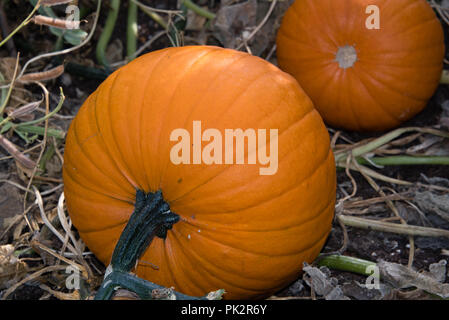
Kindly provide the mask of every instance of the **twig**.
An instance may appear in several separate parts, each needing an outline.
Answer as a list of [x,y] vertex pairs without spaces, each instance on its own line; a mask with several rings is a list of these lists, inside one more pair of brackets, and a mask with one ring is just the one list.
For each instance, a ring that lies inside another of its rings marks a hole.
[[407,225],[385,222],[357,217],[345,215],[339,215],[338,217],[344,224],[349,226],[372,230],[375,230],[383,232],[399,234],[406,235],[418,236],[433,237],[445,237],[449,238],[449,230],[417,226]]
[[276,5],[278,0],[272,0],[272,2],[269,9],[267,13],[264,17],[263,19],[249,35],[249,36],[245,38],[243,42],[236,48],[236,50],[240,50],[245,44],[245,42],[248,43],[263,26],[268,20]]
[[4,292],[2,297],[1,300],[6,300],[8,296],[12,293],[18,288],[27,282],[35,279],[39,277],[43,274],[49,272],[51,272],[60,270],[64,270],[68,267],[59,265],[55,265],[53,266],[48,266],[42,269],[41,269],[30,275],[13,285]]
[[[412,127],[403,128],[397,129],[386,134],[380,137],[362,145],[354,148],[350,151],[354,157],[359,157],[372,151],[390,142],[394,139],[406,133],[410,132],[414,132],[427,133],[446,138],[449,138],[449,133],[447,132],[429,128]],[[347,152],[336,152],[335,159],[338,166],[342,161],[348,155]]]
[[267,55],[265,59],[265,60],[269,61],[276,50],[277,47],[276,44],[274,44]]
[[[407,223],[400,215],[396,207],[391,200],[387,198],[385,193],[384,192],[377,184],[372,178],[365,174],[365,173],[360,167],[358,163],[353,159],[353,161],[352,161],[354,165],[364,177],[375,191],[381,196],[384,197],[388,207],[392,210],[396,217],[400,220],[401,224],[406,225],[407,225]],[[413,263],[414,257],[415,246],[414,245],[414,240],[413,236],[409,236],[409,242],[410,246],[409,255],[408,267],[411,268]]]
[[70,265],[72,265],[78,269],[81,270],[82,273],[87,274],[86,270],[85,270],[84,266],[81,265],[59,254],[52,249],[39,242],[35,240],[31,242],[31,246],[33,247],[37,247],[42,250],[43,250],[49,254],[62,261]]
[[[31,204],[21,215],[17,215],[9,224],[3,231],[1,235],[0,233],[0,240],[3,239],[3,238],[14,225],[23,218],[25,218],[27,224],[28,223],[29,225],[29,222],[26,217],[26,215],[35,205],[36,204]],[[0,182],[11,182],[9,181],[1,181],[0,179]],[[18,185],[16,185],[20,187],[22,186]]]
[[31,21],[31,19],[40,6],[40,4],[41,0],[38,0],[38,1],[33,9],[26,19],[12,32],[4,39],[0,42],[0,48],[5,43],[23,27]]
[[19,63],[20,53],[18,53],[16,58],[16,62],[13,76],[11,81],[9,87],[7,94],[1,106],[0,107],[0,119],[2,119],[2,116],[7,104],[8,104],[9,98],[11,95],[17,75],[18,67]]
[[[40,211],[41,217],[44,223],[55,236],[63,243],[64,243],[64,238],[58,230],[51,224],[46,215],[45,212],[42,198],[39,192],[36,187],[32,186],[35,193],[37,205],[38,205]],[[79,254],[76,249],[72,245],[68,244],[67,246],[71,252],[78,256]]]
[[183,11],[165,10],[157,9],[143,4],[135,0],[131,0],[131,2],[136,4],[141,10],[156,22],[163,28],[168,31],[168,24],[164,19],[164,18],[159,15],[158,12],[163,13],[167,13],[171,19],[172,14],[180,15]]
[[375,157],[366,159],[362,158],[358,158],[357,162],[361,164],[368,164],[371,162],[377,165],[382,166],[405,165],[449,165],[449,156],[387,156],[385,157]]
[[67,218],[64,213],[64,199],[65,201],[64,193],[61,193],[61,194],[58,201],[57,211],[59,220],[64,230],[69,236],[69,237],[73,244],[80,258],[81,258],[82,254],[82,250],[79,245],[78,241],[75,238],[70,229],[70,227],[67,221]]
[[[353,170],[358,171],[358,168],[360,168],[364,171],[365,174],[376,179],[384,181],[389,183],[401,185],[412,185],[412,183],[407,181],[397,179],[388,177],[368,168],[363,166],[359,164],[359,166],[357,167],[352,164],[348,165],[352,171]],[[343,167],[346,168],[345,164]],[[340,167],[342,167],[342,166],[341,164]]]
[[[48,118],[46,118],[45,123],[43,140],[41,144],[41,150],[37,159],[36,164],[39,164],[43,155],[45,151],[48,127]],[[30,190],[30,186],[31,186],[35,175],[36,175],[38,169],[38,165],[36,165],[33,170],[29,179],[28,185],[27,186],[27,190],[24,195],[23,206],[25,210],[27,203],[28,190]],[[39,82],[36,82],[42,89],[44,91],[44,95],[46,107],[47,115],[49,112],[49,93],[45,86]],[[61,91],[62,93],[62,88]]]

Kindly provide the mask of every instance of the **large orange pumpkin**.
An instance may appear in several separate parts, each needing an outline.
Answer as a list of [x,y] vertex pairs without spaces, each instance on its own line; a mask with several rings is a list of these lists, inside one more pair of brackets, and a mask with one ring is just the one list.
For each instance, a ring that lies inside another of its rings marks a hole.
[[[169,48],[144,55],[113,73],[84,103],[68,131],[63,174],[67,206],[71,219],[90,250],[107,265],[110,261],[114,247],[132,212],[137,190],[148,192],[161,191],[172,212],[179,215],[180,219],[167,234],[165,239],[155,238],[140,259],[135,272],[140,277],[187,294],[198,296],[222,288],[226,290],[225,298],[261,298],[279,290],[298,277],[303,262],[311,262],[319,253],[330,231],[333,216],[336,187],[335,165],[327,131],[318,112],[293,78],[262,59],[235,50],[204,46]],[[278,171],[271,175],[261,175],[258,164],[174,164],[170,159],[170,152],[176,142],[169,139],[172,131],[183,127],[192,134],[193,121],[200,121],[203,128],[214,128],[224,133],[226,129],[278,129]]]
[[424,108],[437,87],[441,76],[444,53],[444,38],[441,25],[432,9],[426,0],[296,0],[284,16],[277,38],[277,54],[279,65],[283,70],[293,75],[299,82],[327,123],[332,126],[353,130],[374,131],[392,128],[411,118]]

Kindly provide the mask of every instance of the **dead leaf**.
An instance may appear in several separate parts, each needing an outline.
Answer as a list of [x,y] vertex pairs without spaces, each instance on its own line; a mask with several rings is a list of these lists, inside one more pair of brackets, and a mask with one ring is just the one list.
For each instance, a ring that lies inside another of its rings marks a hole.
[[[264,19],[268,12],[272,2],[264,1],[249,0],[244,2],[235,4],[236,1],[230,1],[222,2],[215,19],[213,22],[213,29],[214,35],[226,48],[237,48],[251,32],[255,30]],[[282,18],[285,12],[294,0],[287,1],[278,1],[270,15],[259,31],[248,41],[253,55],[259,56],[266,50],[274,45],[277,32],[280,26]]]
[[402,291],[397,289],[393,289],[390,293],[383,298],[383,300],[434,300],[431,295],[423,290],[419,289],[417,289],[410,291]]
[[9,110],[6,110],[7,113],[9,117],[10,117],[14,120],[16,119],[20,120],[27,121],[29,120],[31,115],[31,120],[35,118],[32,114],[40,105],[43,101],[43,99],[42,99],[38,101],[31,102],[16,109],[9,108]]
[[439,282],[435,279],[423,273],[419,273],[403,265],[384,261],[381,261],[377,263],[380,270],[381,279],[399,289],[403,289],[415,287],[436,295],[442,298],[449,298],[449,284],[444,284]]
[[437,263],[434,263],[429,266],[429,273],[425,272],[425,274],[426,274],[433,278],[437,281],[443,284],[446,278],[446,271],[447,261],[445,260],[441,260]]
[[8,244],[0,246],[0,289],[3,289],[9,287],[18,281],[19,276],[27,271],[28,267],[23,261],[14,256],[14,246]]
[[329,270],[325,267],[318,268],[307,265],[309,264],[304,263],[303,271],[305,272],[303,278],[304,280],[318,295],[323,296],[327,300],[351,300],[346,296],[345,296],[342,290],[338,284],[338,279],[329,277]]
[[236,4],[222,4],[218,11],[215,19],[213,22],[213,28],[215,37],[222,43],[225,48],[234,48],[241,43],[241,36],[244,31],[248,31],[256,27],[257,9],[257,0],[249,0],[245,2]]
[[356,281],[350,281],[352,282],[344,283],[341,287],[343,293],[347,296],[352,297],[358,300],[378,300],[383,299],[386,295],[390,293],[391,288],[383,284],[379,284],[379,289],[373,288],[369,288],[362,284]]
[[36,81],[42,81],[51,80],[56,78],[60,76],[64,73],[64,65],[60,65],[58,66],[53,68],[46,71],[37,72],[33,73],[29,73],[25,74],[18,79],[19,82],[24,83],[28,83]]
[[1,134],[0,135],[0,146],[4,148],[16,161],[17,164],[22,166],[26,169],[31,170],[35,167],[36,163],[32,160],[26,155],[21,152],[16,145],[6,138]]
[[433,193],[429,191],[423,192],[416,192],[414,199],[416,203],[421,210],[425,212],[431,212],[436,214],[447,221],[449,221],[449,194],[438,195]]

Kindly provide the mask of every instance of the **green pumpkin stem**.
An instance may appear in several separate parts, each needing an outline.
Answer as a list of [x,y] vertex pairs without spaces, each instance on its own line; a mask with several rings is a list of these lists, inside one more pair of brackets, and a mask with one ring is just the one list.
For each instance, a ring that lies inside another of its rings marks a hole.
[[137,261],[151,243],[155,236],[165,239],[167,234],[167,230],[171,229],[174,223],[179,222],[180,216],[170,211],[170,206],[164,201],[161,190],[154,193],[146,193],[138,189],[136,195],[135,208],[115,247],[109,267],[108,267],[102,284],[95,296],[95,300],[110,300],[117,288],[124,288],[137,294],[143,300],[154,299],[200,300],[220,299],[225,291],[220,289],[202,297],[196,297],[190,296],[177,292],[170,288],[166,288],[138,277],[130,273],[136,265]]
[[115,288],[119,287],[128,288],[134,291],[143,298],[147,298],[151,296],[151,290],[162,288],[160,286],[128,274],[133,270],[136,265],[137,261],[151,243],[155,236],[165,239],[168,230],[172,228],[173,224],[179,221],[180,217],[176,214],[171,212],[169,206],[164,200],[161,191],[153,193],[146,193],[138,189],[136,195],[135,208],[115,247],[112,257],[111,262],[102,285],[96,295],[95,300],[103,300],[111,298]]
[[204,297],[196,297],[188,296],[170,289],[161,286],[137,277],[129,273],[120,271],[112,271],[104,280],[103,284],[98,291],[95,300],[107,300],[111,298],[116,287],[124,288],[137,294],[142,300],[159,299],[171,299],[176,298],[176,300],[204,300],[208,298]]
[[129,220],[118,241],[114,250],[110,264],[114,270],[126,272],[130,272],[135,266],[137,261],[150,244],[155,236],[165,239],[167,230],[171,229],[173,224],[179,221],[179,216],[171,212],[168,204],[164,201],[161,191],[146,194],[145,192],[138,190],[136,196],[135,209]]

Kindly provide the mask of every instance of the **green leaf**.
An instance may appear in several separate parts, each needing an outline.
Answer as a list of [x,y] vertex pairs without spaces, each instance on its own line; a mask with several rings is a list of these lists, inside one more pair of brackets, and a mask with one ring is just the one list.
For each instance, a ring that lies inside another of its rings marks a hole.
[[88,33],[83,30],[79,29],[74,29],[72,30],[65,30],[64,36],[64,40],[71,44],[75,46],[80,44],[88,35]]
[[12,123],[10,122],[6,122],[0,129],[0,134],[2,134],[6,132],[11,129],[12,125]]

